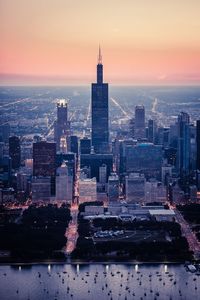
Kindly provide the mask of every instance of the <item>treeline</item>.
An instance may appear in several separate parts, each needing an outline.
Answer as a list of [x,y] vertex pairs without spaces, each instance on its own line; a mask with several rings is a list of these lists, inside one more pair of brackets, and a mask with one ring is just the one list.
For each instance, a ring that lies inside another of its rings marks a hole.
[[5,250],[11,250],[11,258],[15,260],[23,260],[52,259],[63,258],[63,254],[60,251],[67,241],[64,235],[69,222],[71,218],[69,207],[63,206],[59,208],[53,205],[39,207],[31,206],[26,210],[24,212],[20,224],[10,223],[0,227],[0,249]]

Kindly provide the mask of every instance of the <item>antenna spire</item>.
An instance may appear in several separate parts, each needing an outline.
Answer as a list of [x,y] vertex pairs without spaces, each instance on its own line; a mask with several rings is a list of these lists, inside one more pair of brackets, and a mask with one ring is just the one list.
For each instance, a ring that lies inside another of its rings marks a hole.
[[99,45],[99,49],[98,60],[98,64],[102,64],[102,57],[100,43]]

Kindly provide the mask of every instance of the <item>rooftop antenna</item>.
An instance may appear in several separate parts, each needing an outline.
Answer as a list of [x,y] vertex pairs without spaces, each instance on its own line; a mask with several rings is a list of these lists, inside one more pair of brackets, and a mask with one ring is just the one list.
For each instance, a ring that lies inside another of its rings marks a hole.
[[100,43],[99,45],[99,49],[98,60],[98,64],[102,64],[102,57]]

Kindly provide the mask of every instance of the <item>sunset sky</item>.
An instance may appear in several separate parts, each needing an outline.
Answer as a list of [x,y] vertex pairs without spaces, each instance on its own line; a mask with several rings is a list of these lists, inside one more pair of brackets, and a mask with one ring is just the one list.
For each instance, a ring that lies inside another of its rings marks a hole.
[[102,48],[105,80],[114,84],[200,84],[200,0],[74,0],[0,0],[0,84],[87,84],[95,80],[98,46],[100,42]]

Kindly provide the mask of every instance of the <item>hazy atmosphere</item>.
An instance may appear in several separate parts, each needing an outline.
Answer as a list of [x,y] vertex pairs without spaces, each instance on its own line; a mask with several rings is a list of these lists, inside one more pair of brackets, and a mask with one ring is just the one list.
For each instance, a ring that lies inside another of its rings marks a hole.
[[200,0],[173,0],[165,1],[153,0],[145,1],[127,0],[123,1],[115,0],[104,1],[78,0],[0,0],[0,36],[1,40],[0,57],[0,85],[15,84],[19,85],[38,84],[87,84],[93,80],[94,76],[98,45],[101,44],[103,52],[103,61],[106,67],[106,80],[115,84],[156,84],[160,85],[171,84],[198,84],[200,80]]

